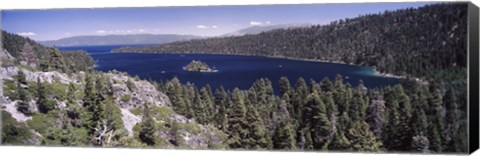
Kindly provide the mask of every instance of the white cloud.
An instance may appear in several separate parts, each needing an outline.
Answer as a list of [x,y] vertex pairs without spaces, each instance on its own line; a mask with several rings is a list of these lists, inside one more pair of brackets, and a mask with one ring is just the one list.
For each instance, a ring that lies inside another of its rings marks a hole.
[[107,32],[104,30],[97,30],[96,33],[103,34]]
[[69,32],[66,32],[65,35],[73,35]]
[[208,28],[208,26],[202,25],[197,25],[196,27],[200,29],[204,29]]
[[218,26],[214,25],[210,27],[213,28],[215,29],[219,27]]
[[254,26],[258,26],[264,24],[262,22],[254,21],[250,21],[250,25]]
[[264,22],[267,24],[268,24],[272,23],[269,21]]
[[139,32],[145,32],[145,30],[143,29],[138,29]]
[[24,36],[36,36],[37,34],[33,32],[20,32],[16,34],[19,34],[17,35]]

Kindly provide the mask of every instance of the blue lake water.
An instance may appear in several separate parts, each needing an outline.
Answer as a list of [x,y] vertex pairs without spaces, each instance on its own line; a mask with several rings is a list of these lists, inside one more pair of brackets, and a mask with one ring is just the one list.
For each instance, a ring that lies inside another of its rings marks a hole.
[[[93,57],[96,62],[96,69],[102,71],[116,70],[126,72],[133,76],[138,75],[140,78],[165,81],[177,76],[182,83],[189,82],[193,83],[198,87],[210,84],[214,89],[222,85],[227,89],[231,90],[236,87],[243,89],[248,89],[258,78],[267,78],[271,80],[274,89],[277,94],[278,90],[278,80],[283,76],[287,76],[293,86],[299,77],[303,77],[308,83],[311,78],[318,82],[326,76],[333,80],[337,73],[344,76],[344,81],[356,86],[361,79],[367,88],[372,88],[397,84],[399,80],[394,78],[390,78],[375,76],[372,68],[368,67],[329,63],[306,61],[291,60],[287,59],[250,56],[222,55],[198,54],[159,54],[137,53],[111,53],[110,50],[121,46],[78,46],[76,47],[58,47],[63,50],[85,50]],[[181,68],[194,60],[200,60],[207,63],[211,67],[215,67],[220,72],[212,73],[187,72]]]

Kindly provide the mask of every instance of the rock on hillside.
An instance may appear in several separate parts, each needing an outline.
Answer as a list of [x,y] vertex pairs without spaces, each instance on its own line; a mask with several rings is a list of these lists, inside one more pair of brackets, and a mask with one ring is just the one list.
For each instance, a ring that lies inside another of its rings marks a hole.
[[[154,85],[147,81],[141,80],[137,80],[129,76],[125,73],[115,71],[111,71],[113,72],[106,73],[113,85],[113,93],[116,98],[115,102],[120,108],[124,108],[128,109],[133,108],[143,108],[144,103],[149,103],[157,105],[155,106],[167,107],[171,106],[170,101],[166,95],[158,91]],[[132,82],[133,87],[129,87],[127,84],[128,81]]]

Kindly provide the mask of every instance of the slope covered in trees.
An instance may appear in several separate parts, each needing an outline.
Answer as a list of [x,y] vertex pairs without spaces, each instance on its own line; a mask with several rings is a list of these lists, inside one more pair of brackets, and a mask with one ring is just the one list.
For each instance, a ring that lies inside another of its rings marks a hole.
[[378,71],[400,75],[408,75],[422,78],[429,76],[434,72],[450,68],[466,68],[467,3],[445,3],[443,4],[432,4],[416,9],[410,8],[376,14],[360,15],[359,17],[339,20],[326,25],[317,25],[309,27],[275,30],[253,35],[248,35],[232,37],[223,37],[176,42],[157,46],[135,47],[125,47],[113,51],[119,52],[146,52],[169,53],[213,53],[270,56],[337,61],[375,67]]
[[[459,107],[462,96],[458,96],[452,88],[446,90],[441,86],[421,84],[415,81],[407,81],[397,85],[374,89],[365,89],[361,82],[357,87],[344,82],[340,74],[333,80],[326,78],[319,82],[312,80],[308,83],[301,77],[291,86],[289,81],[285,76],[280,79],[281,96],[276,96],[272,91],[271,81],[263,78],[257,80],[250,89],[246,90],[235,89],[231,91],[225,91],[222,86],[213,92],[209,85],[199,88],[190,83],[182,84],[178,78],[174,78],[164,83],[157,84],[158,88],[172,98],[172,105],[175,111],[188,117],[205,124],[211,124],[229,135],[227,144],[230,149],[281,150],[313,150],[387,152],[427,152],[436,153],[453,152],[458,153],[467,151],[466,110]],[[415,87],[405,87],[410,83],[415,83]]]

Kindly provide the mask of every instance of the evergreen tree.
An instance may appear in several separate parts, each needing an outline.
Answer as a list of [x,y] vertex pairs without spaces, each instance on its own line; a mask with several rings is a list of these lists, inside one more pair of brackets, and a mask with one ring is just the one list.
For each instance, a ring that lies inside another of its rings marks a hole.
[[16,76],[16,80],[18,84],[26,86],[27,84],[28,86],[27,82],[26,77],[23,71],[21,70],[19,70]]
[[247,128],[250,123],[249,123],[245,120],[246,110],[245,104],[244,102],[244,98],[241,92],[238,88],[235,88],[232,93],[232,103],[228,116],[228,132],[229,136],[228,143],[229,147],[235,149],[245,148],[245,140],[246,136],[249,132]]
[[344,151],[344,150],[349,148],[350,146],[350,142],[341,129],[340,131],[336,132],[333,137],[331,143],[330,143],[328,148],[329,150],[340,151]]
[[327,77],[325,77],[320,83],[320,87],[323,92],[325,92],[334,91],[333,84],[329,78]]
[[382,135],[382,128],[385,121],[385,102],[383,99],[383,95],[380,93],[376,91],[373,96],[374,96],[370,105],[368,109],[367,121],[369,124],[370,128],[375,135],[378,139],[381,139]]
[[292,150],[296,149],[296,147],[294,133],[292,125],[287,121],[289,120],[283,120],[281,121],[280,121],[276,128],[272,137],[273,144],[273,148],[275,149],[282,150]]
[[215,117],[215,123],[219,129],[223,131],[223,132],[227,132],[228,123],[227,114],[226,101],[227,103],[227,94],[224,89],[223,86],[220,86],[215,92],[215,105],[216,105],[218,110]]
[[210,91],[211,90],[210,87],[203,87],[200,91],[200,97],[202,102],[201,102],[204,108],[203,107],[205,121],[203,122],[207,123],[211,123],[213,120],[213,119],[215,112],[215,108]]
[[17,110],[21,112],[26,115],[31,115],[32,113],[30,106],[28,102],[29,102],[29,100],[26,89],[21,86],[23,85],[18,84],[17,89],[18,87],[17,91],[19,99],[19,100],[16,104]]
[[244,138],[245,142],[244,146],[248,149],[263,149],[267,148],[267,140],[266,131],[259,113],[258,112],[252,105],[248,105],[245,119],[248,124],[248,131],[249,131],[246,137],[247,138]]
[[51,105],[54,103],[48,102],[47,101],[46,92],[44,84],[40,81],[40,78],[37,78],[37,104],[39,112],[43,113],[47,113],[52,110],[55,109],[55,105]]
[[195,90],[195,96],[193,102],[195,115],[197,122],[201,124],[205,124],[207,121],[207,112],[205,101],[204,102],[201,98],[200,92],[199,94],[198,90]]
[[328,118],[326,107],[323,102],[320,98],[317,92],[312,92],[307,98],[307,103],[305,104],[304,115],[305,127],[310,129],[312,137],[313,145],[315,149],[326,149],[328,146],[328,137],[330,133],[330,122]]
[[151,117],[151,112],[149,107],[148,104],[145,104],[143,117],[141,122],[141,126],[138,138],[144,143],[150,146],[152,146],[156,144],[156,138],[155,134],[156,130],[156,125],[154,120],[152,116]]
[[174,77],[174,78],[166,83],[166,90],[167,95],[172,103],[172,104],[174,111],[180,114],[187,114],[185,99],[184,95],[181,93],[183,93],[183,89],[178,78],[176,77]]
[[301,76],[297,81],[295,85],[295,93],[292,99],[291,98],[292,102],[295,112],[290,115],[297,120],[299,123],[298,124],[302,124],[300,122],[304,122],[302,120],[302,112],[305,102],[306,99],[309,93],[309,90],[307,85],[305,81]]
[[97,95],[95,87],[95,83],[94,77],[90,74],[86,74],[85,79],[84,95],[83,100],[83,105],[89,112],[93,112],[93,106],[97,100],[96,101]]
[[348,131],[347,137],[350,142],[350,146],[349,149],[354,151],[367,152],[375,152],[379,151],[382,145],[382,143],[378,140],[376,138],[372,132],[371,132],[369,127],[367,123],[363,121],[356,121],[358,122],[354,122],[352,127]]
[[17,86],[17,90],[16,90],[19,100],[16,104],[17,110],[21,112],[26,115],[31,115],[32,113],[32,111],[29,104],[30,99],[29,99],[27,87],[28,87],[25,75],[24,74],[20,69],[16,76]]
[[286,77],[284,76],[280,78],[279,83],[279,91],[280,95],[284,95],[285,94],[289,95],[292,93],[290,93],[292,89],[291,90],[291,85],[289,79]]
[[173,136],[173,140],[172,141],[173,145],[177,146],[181,146],[184,145],[184,140],[181,134],[179,125],[178,125],[177,121],[173,120],[169,120],[171,126],[170,130],[170,134]]
[[314,81],[316,80],[310,79],[310,84],[311,88],[310,92],[313,92],[322,93],[322,90],[319,84]]
[[49,67],[53,70],[57,70],[62,72],[66,72],[67,70],[66,66],[65,61],[62,54],[61,53],[57,48],[53,47],[49,49],[49,58],[50,56]]
[[431,150],[437,152],[441,152],[444,150],[443,147],[443,136],[442,136],[444,128],[445,111],[443,105],[443,100],[442,102],[443,97],[440,90],[439,89],[435,89],[432,96],[430,97],[429,104],[431,108],[430,110],[431,116],[429,122],[431,123],[429,129],[429,136],[428,136],[430,143]]

